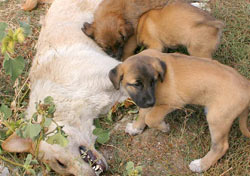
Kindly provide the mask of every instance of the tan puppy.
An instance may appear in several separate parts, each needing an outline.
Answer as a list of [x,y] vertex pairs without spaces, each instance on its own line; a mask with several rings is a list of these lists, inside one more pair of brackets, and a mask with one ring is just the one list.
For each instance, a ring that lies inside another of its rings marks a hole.
[[94,39],[105,52],[111,56],[119,59],[122,55],[123,47],[128,38],[133,34],[138,22],[139,17],[145,12],[151,9],[158,7],[162,7],[167,4],[168,0],[104,0],[99,6],[94,15],[94,21],[92,24],[88,23],[84,23],[84,25],[82,29],[85,34]]
[[180,45],[186,46],[188,51],[190,55],[202,57],[211,58],[212,54],[215,50],[220,40],[221,29],[223,26],[223,22],[216,20],[204,11],[187,3],[181,2],[169,2],[169,4],[162,9],[158,9],[152,10],[146,13],[140,18],[137,30],[137,36],[130,39],[124,50],[123,60],[132,55],[137,45],[144,45],[148,48],[152,48],[161,51],[165,48],[174,48]]
[[188,104],[203,105],[206,110],[206,114],[211,136],[211,149],[203,158],[195,160],[189,165],[190,169],[194,172],[201,172],[207,170],[223,156],[229,147],[228,140],[228,134],[234,120],[239,116],[240,118],[240,130],[245,136],[250,137],[250,133],[247,127],[247,120],[250,104],[250,81],[245,78],[232,68],[215,61],[179,54],[164,54],[151,49],[142,52],[128,59],[110,71],[109,76],[115,88],[119,89],[120,83],[126,89],[128,93],[138,106],[142,107],[139,113],[139,119],[132,124],[128,124],[126,130],[130,135],[140,134],[146,125],[152,128],[156,128],[165,132],[169,130],[169,126],[164,121],[165,115]]

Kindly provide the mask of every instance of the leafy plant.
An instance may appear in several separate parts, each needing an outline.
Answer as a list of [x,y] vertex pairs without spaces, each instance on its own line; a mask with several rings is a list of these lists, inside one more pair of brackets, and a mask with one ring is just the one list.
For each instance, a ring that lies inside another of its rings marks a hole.
[[141,166],[137,166],[135,167],[133,162],[131,161],[129,161],[126,165],[126,174],[125,172],[124,176],[141,176],[142,172],[142,168]]
[[[35,151],[35,158],[37,158],[39,150],[39,143],[43,140],[50,144],[57,144],[63,147],[67,146],[68,143],[67,136],[63,130],[62,131],[63,126],[59,126],[53,119],[56,108],[52,97],[49,96],[44,99],[43,103],[41,102],[36,103],[36,111],[29,120],[25,120],[21,119],[16,121],[13,121],[9,119],[12,113],[11,109],[7,107],[4,103],[0,108],[1,120],[3,126],[7,127],[7,129],[4,136],[6,137],[10,135],[15,132],[19,136],[23,138],[29,138],[33,141],[36,146]],[[24,168],[28,174],[29,173],[35,175],[35,171],[32,168],[32,163],[37,163],[37,160],[32,160],[32,156],[28,155],[24,164],[24,165],[11,161],[7,159],[2,156],[0,158],[6,161],[16,165]],[[52,131],[48,132],[48,128],[53,122],[57,127]]]
[[[56,108],[52,97],[49,96],[44,99],[44,103],[40,102],[36,104],[36,110],[37,110],[29,120],[24,121],[16,131],[17,135],[24,138],[29,138],[33,140],[37,144],[36,153],[36,157],[39,150],[39,144],[41,140],[45,140],[50,144],[57,144],[62,146],[63,147],[67,146],[68,142],[66,134],[62,131],[63,127],[58,125],[53,119],[54,113],[56,110]],[[48,129],[52,122],[56,124],[57,127],[51,132],[47,133]]]
[[4,56],[3,67],[7,75],[10,75],[12,81],[14,81],[19,77],[17,76],[21,75],[25,67],[25,61],[23,57],[21,56],[13,57],[14,54],[15,56],[15,48],[17,43],[21,44],[25,41],[25,36],[28,36],[31,32],[31,30],[28,24],[23,22],[20,22],[21,27],[20,27],[15,30],[9,29],[7,33],[6,34],[6,30],[8,26],[6,23],[2,22],[0,24],[0,34],[1,48],[1,52]]

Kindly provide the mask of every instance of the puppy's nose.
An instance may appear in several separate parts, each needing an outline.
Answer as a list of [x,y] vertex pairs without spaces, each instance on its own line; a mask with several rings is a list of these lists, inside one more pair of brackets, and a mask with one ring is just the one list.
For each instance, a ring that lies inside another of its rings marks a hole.
[[145,103],[147,107],[151,107],[155,104],[155,100],[154,99],[150,99],[145,102]]

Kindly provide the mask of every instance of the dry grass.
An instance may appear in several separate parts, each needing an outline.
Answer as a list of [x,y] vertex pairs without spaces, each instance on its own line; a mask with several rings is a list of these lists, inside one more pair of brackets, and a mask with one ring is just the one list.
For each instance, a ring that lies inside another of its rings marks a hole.
[[[152,129],[146,129],[143,134],[134,137],[124,134],[124,126],[136,116],[134,115],[126,115],[112,124],[107,123],[105,119],[101,118],[102,126],[112,130],[111,140],[106,144],[98,147],[106,157],[110,166],[110,170],[104,175],[109,176],[114,176],[123,175],[126,163],[131,160],[137,165],[143,166],[143,175],[148,176],[179,175],[201,175],[191,173],[188,168],[188,164],[194,159],[200,158],[206,154],[210,147],[210,137],[208,128],[203,111],[200,107],[189,107],[184,110],[179,110],[168,115],[166,120],[171,126],[171,131],[168,135]],[[221,45],[214,55],[214,58],[225,64],[229,65],[235,68],[246,77],[250,78],[250,34],[249,30],[250,24],[250,5],[249,1],[243,0],[232,0],[222,1],[216,0],[212,6],[212,13],[215,17],[224,21],[226,25],[223,32]],[[36,9],[31,12],[23,12],[20,8],[20,0],[7,0],[4,2],[0,1],[0,21],[6,21],[13,29],[18,27],[18,20],[27,22],[31,25],[32,31],[32,35],[28,38],[23,46],[18,48],[17,54],[24,56],[27,62],[25,75],[23,74],[19,85],[22,85],[27,76],[28,70],[35,53],[35,47],[40,29],[39,20],[41,15],[45,14],[48,5],[41,5]],[[243,136],[239,130],[238,122],[235,122],[230,133],[230,148],[223,158],[216,164],[203,174],[204,176],[217,175],[222,175],[227,176],[231,175],[244,176],[250,174],[250,139]],[[13,84],[5,74],[2,68],[0,71],[0,102],[9,105],[15,97],[15,89],[13,89]],[[22,169],[0,161],[0,165],[7,165],[13,175],[24,175],[24,170]],[[6,153],[5,156],[17,162],[22,163],[27,154],[14,154]],[[19,114],[24,110],[28,101],[28,95],[20,106]],[[38,172],[42,170],[39,165],[35,168]],[[0,54],[0,68],[2,63],[3,58]],[[47,175],[55,175],[55,173],[51,172]]]

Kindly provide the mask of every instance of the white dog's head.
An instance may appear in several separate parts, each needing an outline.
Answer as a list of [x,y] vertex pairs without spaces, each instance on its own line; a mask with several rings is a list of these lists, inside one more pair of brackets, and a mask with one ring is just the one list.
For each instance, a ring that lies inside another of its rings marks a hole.
[[[59,173],[64,175],[87,176],[94,176],[103,171],[107,170],[107,165],[105,160],[103,156],[96,150],[94,146],[96,138],[92,133],[94,128],[93,123],[94,118],[96,115],[92,107],[92,115],[89,106],[85,103],[78,100],[63,98],[59,96],[57,91],[57,98],[54,94],[55,99],[56,109],[54,119],[60,126],[64,126],[63,130],[67,135],[68,145],[65,147],[55,144],[51,145],[44,141],[41,142],[39,148],[39,159],[50,166],[54,170]],[[28,152],[34,154],[36,147],[35,143],[30,139],[25,139],[18,136],[15,133],[3,142],[2,146],[4,150],[11,152]],[[28,113],[28,118],[35,110],[35,99],[40,99],[40,96],[43,96],[43,93],[47,94],[47,91],[45,91],[44,87],[39,84],[39,92],[36,88],[32,90],[30,98],[30,103],[27,111]],[[51,124],[48,132],[53,130],[56,126],[53,124]],[[53,90],[50,90],[52,94],[53,94]]]

